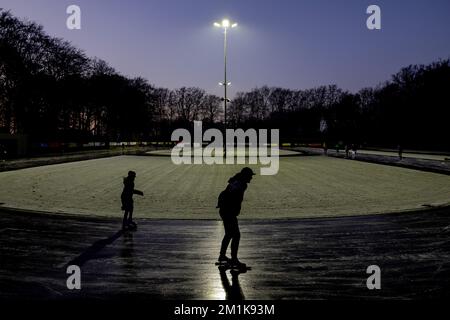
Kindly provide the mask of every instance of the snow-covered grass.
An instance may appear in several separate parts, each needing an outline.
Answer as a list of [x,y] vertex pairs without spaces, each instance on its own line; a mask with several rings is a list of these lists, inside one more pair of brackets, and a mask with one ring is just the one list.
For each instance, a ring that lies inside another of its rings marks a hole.
[[[144,197],[135,196],[135,217],[140,218],[214,219],[218,217],[216,203],[219,192],[225,188],[228,178],[241,169],[244,165],[174,165],[169,157],[119,156],[115,157],[46,166],[0,173],[0,202],[9,207],[55,212],[120,217],[120,196],[123,178],[129,169],[137,172],[136,187],[145,193]],[[425,204],[442,204],[450,202],[450,180],[448,176],[400,168],[319,156],[280,157],[280,172],[274,176],[255,176],[246,193],[240,218],[293,218],[334,216],[391,212],[421,208]],[[250,166],[258,172],[258,166]]]

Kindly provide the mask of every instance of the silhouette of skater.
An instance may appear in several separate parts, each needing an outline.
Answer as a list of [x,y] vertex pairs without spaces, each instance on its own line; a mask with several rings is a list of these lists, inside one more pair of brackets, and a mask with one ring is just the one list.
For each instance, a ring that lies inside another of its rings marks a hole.
[[[241,204],[248,184],[252,179],[254,173],[250,168],[245,167],[237,174],[228,180],[228,184],[225,190],[221,192],[219,196],[217,208],[220,208],[219,213],[223,221],[225,233],[221,246],[218,262],[228,262],[233,266],[245,269],[246,265],[238,260],[238,250],[240,239],[240,233],[237,216],[240,214]],[[226,251],[231,240],[231,260],[226,255]]]
[[133,207],[133,194],[137,194],[143,196],[143,192],[138,190],[134,189],[134,181],[137,174],[133,171],[129,171],[127,177],[123,178],[123,182],[124,186],[121,196],[122,206],[122,210],[124,210],[124,214],[122,226],[124,230],[127,226],[132,227],[136,227],[136,224],[132,221]]

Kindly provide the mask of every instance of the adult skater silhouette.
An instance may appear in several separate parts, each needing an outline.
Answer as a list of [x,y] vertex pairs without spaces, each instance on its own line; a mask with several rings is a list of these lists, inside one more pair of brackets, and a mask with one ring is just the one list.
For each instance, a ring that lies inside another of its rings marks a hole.
[[135,171],[129,171],[128,176],[123,178],[123,182],[124,186],[121,196],[122,210],[124,210],[124,214],[122,226],[122,229],[126,229],[127,227],[134,228],[137,226],[133,221],[132,217],[133,213],[133,194],[137,194],[143,196],[144,192],[134,189],[134,183],[136,175]]
[[[238,250],[240,239],[240,233],[237,216],[239,215],[241,208],[241,204],[248,184],[252,179],[254,173],[250,168],[246,167],[228,180],[228,184],[225,190],[221,192],[219,196],[217,208],[220,208],[219,212],[223,222],[225,233],[221,246],[220,253],[218,260],[219,263],[230,263],[231,267],[246,268],[246,265],[238,260]],[[226,251],[231,240],[231,259],[226,256]]]

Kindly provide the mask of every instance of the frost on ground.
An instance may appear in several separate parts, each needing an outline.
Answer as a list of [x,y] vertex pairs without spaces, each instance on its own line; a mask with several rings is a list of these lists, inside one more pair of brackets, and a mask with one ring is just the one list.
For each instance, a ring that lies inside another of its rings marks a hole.
[[[122,188],[122,179],[130,169],[137,172],[136,188],[145,192],[145,197],[135,196],[135,218],[152,218],[211,219],[219,218],[215,208],[218,194],[225,188],[228,178],[241,169],[244,165],[173,165],[169,157],[119,156],[115,157],[45,166],[0,173],[0,202],[6,207],[65,213],[120,217],[120,195]],[[417,209],[427,205],[445,204],[449,202],[450,180],[448,176],[349,160],[314,156],[280,158],[280,172],[274,176],[255,176],[247,191],[240,218],[293,218],[334,216],[390,212]]]

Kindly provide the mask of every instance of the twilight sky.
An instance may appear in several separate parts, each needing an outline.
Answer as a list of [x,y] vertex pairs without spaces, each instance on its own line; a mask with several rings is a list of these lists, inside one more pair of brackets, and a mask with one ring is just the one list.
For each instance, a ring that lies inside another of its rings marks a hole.
[[[229,32],[229,79],[232,83],[231,94],[264,85],[301,89],[328,84],[334,84],[353,92],[368,86],[374,86],[388,79],[402,67],[411,64],[420,64],[450,57],[450,0],[370,0],[201,0],[5,0],[0,0],[0,7],[11,10],[13,14],[42,24],[47,33],[68,40],[92,57],[96,56],[105,60],[118,71],[127,76],[143,76],[155,85],[171,88],[186,86],[198,86],[211,93],[222,95],[222,88],[216,84],[223,79],[223,33],[214,27],[212,22],[227,17],[238,22],[239,27]],[[371,31],[366,28],[366,8],[372,4],[380,5],[382,15],[382,31]],[[82,30],[68,30],[66,26],[66,7],[72,4],[80,5],[82,14]]]

